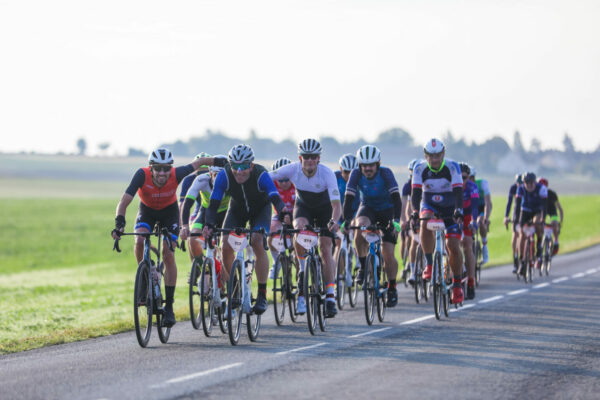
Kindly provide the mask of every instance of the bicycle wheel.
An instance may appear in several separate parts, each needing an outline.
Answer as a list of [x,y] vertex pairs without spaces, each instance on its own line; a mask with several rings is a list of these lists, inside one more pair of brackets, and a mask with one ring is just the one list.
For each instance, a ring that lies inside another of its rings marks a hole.
[[282,254],[279,254],[276,261],[274,274],[272,282],[273,307],[276,324],[280,327],[284,320],[286,307],[287,295],[287,276],[289,268],[287,264],[288,261],[286,256]]
[[414,288],[415,300],[418,305],[420,303],[420,299],[427,296],[423,282],[422,276],[423,266],[423,256],[421,247],[419,246],[417,250],[417,255],[414,266],[415,272],[415,279]]
[[201,321],[200,309],[201,307],[201,298],[198,285],[197,285],[200,274],[200,266],[202,265],[201,258],[199,257],[194,259],[191,268],[189,281],[188,286],[189,307],[190,311],[190,318],[192,325],[194,329],[200,329]]
[[528,267],[528,280],[531,284],[533,281],[533,276],[535,261],[536,263],[535,258],[534,253],[535,255],[535,250],[534,245],[535,247],[534,240],[530,238],[530,257]]
[[[163,344],[167,344],[171,331],[171,327],[164,327],[162,324],[163,315],[161,311],[156,313],[156,323],[159,339]],[[165,293],[164,280],[165,279],[161,279],[161,287],[159,287],[160,293],[154,298],[155,306],[157,310],[162,310],[164,306],[165,300],[164,302],[162,293]],[[164,264],[161,260],[161,265],[158,271],[164,271]]]
[[146,348],[151,335],[153,312],[153,301],[151,280],[149,276],[150,267],[146,261],[142,261],[139,265],[136,274],[134,289],[134,320],[137,340],[140,346]]
[[385,317],[387,297],[388,283],[387,274],[383,265],[380,265],[378,269],[382,270],[379,274],[379,287],[378,289],[379,293],[377,299],[377,311],[379,322],[383,322]]
[[228,288],[227,321],[229,338],[232,345],[237,345],[240,335],[242,316],[242,286],[244,281],[243,274],[243,267],[240,259],[235,259],[231,268]]
[[[441,254],[437,253],[439,260],[440,265],[443,265],[443,275],[442,280],[445,284],[442,285],[442,299],[444,315],[448,318],[448,309],[450,302],[451,297],[450,296],[450,285],[449,287],[451,281],[449,277],[448,262],[446,258],[446,262],[442,264]],[[458,304],[454,305],[457,309]]]
[[315,335],[319,309],[319,297],[320,295],[318,289],[317,270],[314,256],[310,255],[307,259],[304,274],[304,283],[303,285],[306,302],[306,314],[308,327],[311,334]]
[[326,304],[324,283],[322,277],[322,265],[320,259],[317,259],[317,267],[316,272],[318,297],[317,298],[319,306],[318,307],[318,319],[320,330],[325,333],[327,323],[327,319],[325,317],[325,310]]
[[288,260],[288,271],[286,275],[286,284],[287,296],[286,294],[290,314],[290,318],[292,322],[297,322],[297,303],[298,285],[296,272],[298,271],[297,264],[293,256],[285,256]]
[[547,242],[545,247],[545,251],[543,267],[544,270],[547,277],[550,273],[551,264],[552,260],[552,257],[554,249],[554,244],[552,239],[551,238],[547,238]]
[[475,276],[475,281],[476,287],[478,287],[480,282],[481,276],[481,260],[482,254],[481,243],[478,239],[475,244],[475,269],[476,267]]
[[356,307],[357,303],[358,295],[358,285],[356,281],[358,276],[358,272],[360,267],[359,262],[354,249],[351,247],[348,254],[348,270],[352,272],[352,286],[347,288],[349,297],[349,303],[352,308]]
[[343,310],[345,302],[346,274],[346,259],[347,253],[346,249],[342,248],[338,253],[337,262],[337,280],[336,291],[337,303],[339,310]]
[[215,308],[213,292],[214,292],[213,279],[213,260],[207,257],[202,264],[198,287],[200,292],[200,303],[199,311],[202,328],[207,337],[211,336],[214,320],[215,322]]
[[374,319],[375,307],[376,300],[375,296],[374,260],[374,256],[371,254],[369,254],[366,259],[363,284],[364,301],[365,317],[368,325],[372,325]]
[[[246,322],[248,337],[252,342],[256,341],[260,330],[261,322],[261,315],[256,314],[252,311],[246,314]],[[258,286],[256,285],[254,289],[254,294],[252,291],[252,280],[249,276],[246,285],[246,290],[250,291],[251,306],[255,303],[258,296]]]
[[408,262],[410,249],[408,245],[405,245],[404,251],[402,255],[402,261],[403,269],[402,280],[404,284],[405,287],[408,287],[408,280],[406,268],[407,262]]
[[433,289],[433,305],[436,319],[440,320],[442,311],[443,283],[442,281],[443,279],[441,268],[441,259],[438,252],[434,254],[432,277]]

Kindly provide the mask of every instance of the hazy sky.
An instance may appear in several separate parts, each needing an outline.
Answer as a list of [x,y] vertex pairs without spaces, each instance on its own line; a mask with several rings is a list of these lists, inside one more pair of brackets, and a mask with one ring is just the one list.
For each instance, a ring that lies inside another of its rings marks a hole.
[[162,143],[201,134],[207,129],[220,130],[232,136],[246,137],[252,128],[261,136],[279,139],[331,135],[341,140],[373,137],[389,127],[403,127],[420,142],[448,131],[478,142],[498,133],[511,143],[514,131],[518,129],[527,147],[534,135],[543,141],[543,147],[561,148],[563,134],[568,131],[578,149],[591,150],[600,145],[600,1],[499,0],[275,1],[10,1],[0,0],[0,151],[74,151],[77,137],[84,137],[94,152],[98,143],[108,141],[121,153],[131,146],[148,150]]

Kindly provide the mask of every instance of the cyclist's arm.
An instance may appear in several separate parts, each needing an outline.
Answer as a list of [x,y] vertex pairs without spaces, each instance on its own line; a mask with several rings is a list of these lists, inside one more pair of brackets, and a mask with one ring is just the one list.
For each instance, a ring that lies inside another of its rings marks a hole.
[[354,215],[353,204],[355,197],[357,194],[358,180],[361,173],[359,169],[354,169],[351,173],[346,186],[346,190],[344,196],[343,210],[343,214],[344,220],[349,221],[353,218]]
[[225,193],[228,188],[228,181],[227,174],[225,170],[221,170],[218,174],[214,182],[213,190],[211,194],[209,205],[206,211],[206,215],[205,219],[207,225],[215,225],[217,213],[222,199]]
[[193,170],[197,170],[201,168],[201,166],[205,165],[212,166],[217,166],[224,167],[227,162],[227,158],[221,157],[201,157],[197,159],[196,159],[190,164],[193,168]]
[[555,201],[556,206],[559,211],[560,217],[560,222],[562,225],[563,219],[563,215],[564,217],[563,210],[563,209],[561,205],[559,200],[557,199],[556,203]]
[[480,202],[479,196],[477,191],[473,191],[471,195],[471,210],[473,222],[476,222],[478,214],[479,200]]
[[334,221],[339,221],[339,220],[342,215],[342,209],[340,200],[336,200],[332,200],[331,202],[332,208],[332,218],[330,218]]
[[422,185],[423,187],[422,174],[422,167],[420,162],[415,168],[412,178],[411,185],[412,189],[411,202],[413,212],[420,210],[420,204],[422,197],[423,192]]
[[512,205],[513,197],[514,199],[514,194],[510,190],[508,197],[507,204],[505,212],[505,218],[508,218],[509,216]]
[[267,193],[269,200],[275,209],[278,214],[282,212],[285,208],[285,204],[281,198],[272,178],[270,176],[268,172],[263,172],[258,179],[258,184],[259,190]]
[[485,206],[484,211],[484,217],[486,221],[490,221],[490,219],[492,208],[491,195],[487,194],[484,197],[484,202]]
[[127,208],[132,201],[133,200],[133,196],[127,193],[124,193],[120,201],[117,206],[116,212],[116,216],[122,215],[121,216],[125,217],[126,211]]
[[399,187],[393,173],[390,169],[386,168],[381,169],[382,176],[388,188],[388,193],[390,194],[390,198],[393,205],[393,218],[395,222],[399,222],[401,218],[402,212],[402,203],[400,195]]
[[137,170],[125,192],[117,206],[116,215],[120,215],[124,217],[126,212],[127,208],[132,201],[138,189],[139,189],[143,186],[145,179],[145,174],[142,168]]

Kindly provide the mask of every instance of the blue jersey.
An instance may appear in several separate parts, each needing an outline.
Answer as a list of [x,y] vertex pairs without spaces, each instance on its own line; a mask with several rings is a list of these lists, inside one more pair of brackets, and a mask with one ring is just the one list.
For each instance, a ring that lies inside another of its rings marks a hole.
[[[345,196],[347,183],[346,182],[343,178],[340,171],[335,171],[335,174],[340,194],[340,198],[342,206],[343,207]],[[355,215],[357,210],[358,210],[360,203],[360,196],[355,196],[353,201],[352,206],[353,215]]]
[[464,215],[472,214],[474,219],[477,217],[478,214],[479,196],[477,184],[470,180],[468,180],[464,183],[463,190],[463,211]]
[[360,190],[361,198],[361,204],[370,208],[376,211],[386,210],[394,207],[391,198],[391,194],[399,192],[398,185],[392,171],[388,168],[384,167],[380,167],[373,178],[369,179],[365,177],[359,169],[352,170],[346,189],[346,193],[357,196],[356,192]]
[[547,199],[548,195],[548,191],[546,187],[537,182],[535,188],[531,193],[525,189],[525,185],[521,185],[517,188],[516,199],[515,201],[520,202],[521,210],[528,212],[536,213],[542,211],[544,199]]
[[402,190],[401,194],[402,198],[409,197],[411,196],[412,192],[412,186],[411,181],[412,183],[412,177],[409,177],[408,181],[404,184]]

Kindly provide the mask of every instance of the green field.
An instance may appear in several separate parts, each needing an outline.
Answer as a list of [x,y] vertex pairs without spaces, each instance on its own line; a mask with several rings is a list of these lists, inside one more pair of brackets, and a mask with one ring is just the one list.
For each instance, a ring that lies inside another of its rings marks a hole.
[[[0,197],[0,215],[4,228],[0,233],[0,281],[2,312],[0,316],[0,354],[30,349],[46,345],[67,342],[129,330],[133,327],[131,303],[135,264],[132,248],[134,239],[124,238],[122,242],[123,253],[113,252],[110,231],[113,227],[114,212],[118,198],[51,198],[43,189],[37,197]],[[566,214],[561,239],[561,252],[571,251],[600,242],[600,195],[562,196],[561,201]],[[502,224],[505,202],[504,197],[495,197],[492,223],[489,238],[491,265],[511,262],[510,233]],[[178,322],[189,318],[186,281],[189,264],[188,255],[177,251],[179,274],[175,306]],[[132,226],[137,206],[135,201],[129,208],[127,216],[128,228]]]

